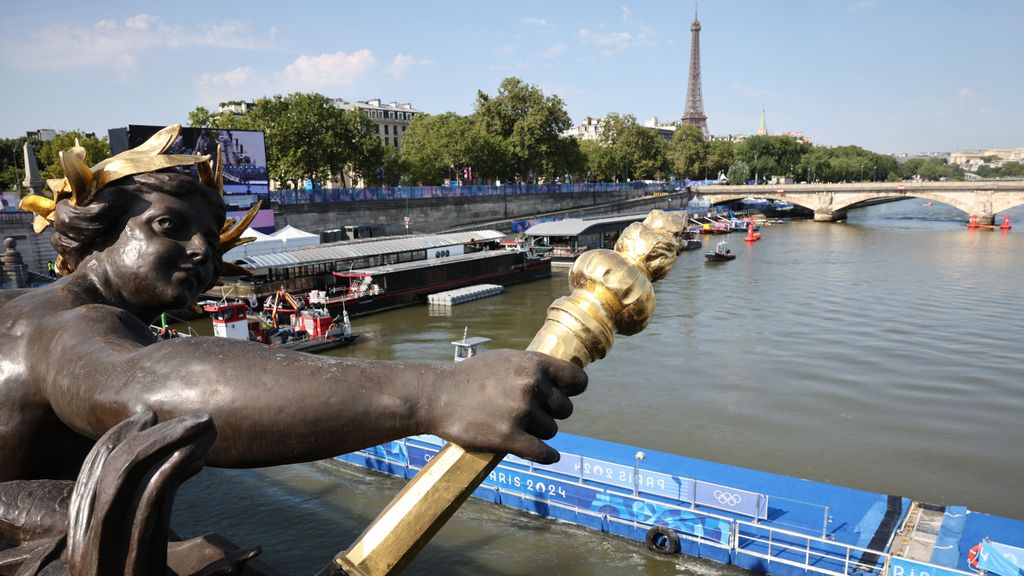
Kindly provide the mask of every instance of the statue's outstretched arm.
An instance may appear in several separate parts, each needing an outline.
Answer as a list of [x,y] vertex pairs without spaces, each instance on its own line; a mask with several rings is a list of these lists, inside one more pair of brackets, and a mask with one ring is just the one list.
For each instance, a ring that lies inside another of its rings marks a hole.
[[53,353],[48,365],[39,368],[48,400],[63,422],[94,439],[122,420],[143,410],[153,410],[161,421],[193,413],[210,413],[218,430],[218,438],[205,459],[210,465],[236,467],[262,466],[324,458],[412,434],[434,433],[477,450],[506,451],[538,461],[555,461],[557,453],[538,439],[550,438],[557,429],[553,418],[565,418],[573,411],[569,397],[584,390],[587,375],[571,364],[533,353],[498,351],[458,364],[430,364],[344,360],[274,349],[260,344],[208,337],[180,338],[150,344],[147,329],[134,317],[107,306],[89,305],[59,314],[49,323]]

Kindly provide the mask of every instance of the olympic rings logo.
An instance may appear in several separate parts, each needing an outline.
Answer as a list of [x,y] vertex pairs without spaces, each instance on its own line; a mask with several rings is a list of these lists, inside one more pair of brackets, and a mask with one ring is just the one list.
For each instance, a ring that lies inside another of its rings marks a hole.
[[714,490],[714,498],[722,504],[730,507],[734,507],[742,501],[742,497],[741,495],[721,490]]

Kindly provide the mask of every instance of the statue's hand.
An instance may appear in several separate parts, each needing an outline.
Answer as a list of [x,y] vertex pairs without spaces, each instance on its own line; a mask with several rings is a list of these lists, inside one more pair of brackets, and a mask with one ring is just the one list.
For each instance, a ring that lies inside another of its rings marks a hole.
[[448,370],[442,370],[437,385],[424,389],[425,427],[427,431],[442,437],[470,451],[506,452],[541,463],[553,463],[559,459],[559,453],[541,440],[552,438],[557,431],[556,419],[564,419],[571,415],[573,406],[569,397],[582,393],[587,385],[587,374],[574,364],[539,353],[496,350],[454,365]]

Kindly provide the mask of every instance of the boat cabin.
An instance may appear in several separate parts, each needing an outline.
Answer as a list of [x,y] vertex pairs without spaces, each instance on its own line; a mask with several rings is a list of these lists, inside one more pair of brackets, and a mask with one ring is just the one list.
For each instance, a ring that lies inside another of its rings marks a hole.
[[536,253],[551,256],[552,264],[570,265],[579,255],[588,250],[599,248],[613,248],[616,241],[623,230],[632,223],[643,221],[648,213],[621,216],[597,218],[569,218],[556,221],[539,223],[526,230],[525,234]]
[[250,340],[250,320],[247,313],[247,305],[240,301],[222,301],[220,302],[208,302],[203,304],[203,310],[211,315],[214,336],[230,338],[240,340]]
[[247,298],[251,295],[261,301],[281,288],[296,295],[313,289],[333,289],[337,283],[332,273],[345,274],[355,270],[380,269],[414,262],[425,263],[475,253],[501,250],[503,233],[492,230],[477,230],[457,233],[380,237],[376,237],[325,244],[280,252],[248,256],[230,260],[254,273],[248,278],[224,279],[225,287],[238,297]]
[[450,342],[455,346],[454,361],[459,362],[466,360],[478,354],[478,346],[490,341],[490,338],[482,337],[466,337],[464,333],[463,339]]

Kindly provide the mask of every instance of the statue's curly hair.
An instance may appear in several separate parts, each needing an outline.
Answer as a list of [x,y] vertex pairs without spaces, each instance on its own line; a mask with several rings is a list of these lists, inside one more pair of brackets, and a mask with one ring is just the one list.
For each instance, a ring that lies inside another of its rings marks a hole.
[[[124,178],[100,190],[87,206],[77,206],[64,199],[57,203],[53,221],[54,231],[50,241],[60,257],[57,264],[60,274],[71,274],[86,257],[111,245],[116,241],[129,219],[137,214],[137,203],[129,201],[128,195],[139,197],[147,194],[161,193],[177,196],[196,194],[208,200],[215,215],[218,229],[223,225],[226,215],[223,200],[216,190],[203,185],[190,175],[174,171],[162,171],[138,174]],[[221,260],[219,254],[214,260],[217,267],[215,278],[220,276]]]

